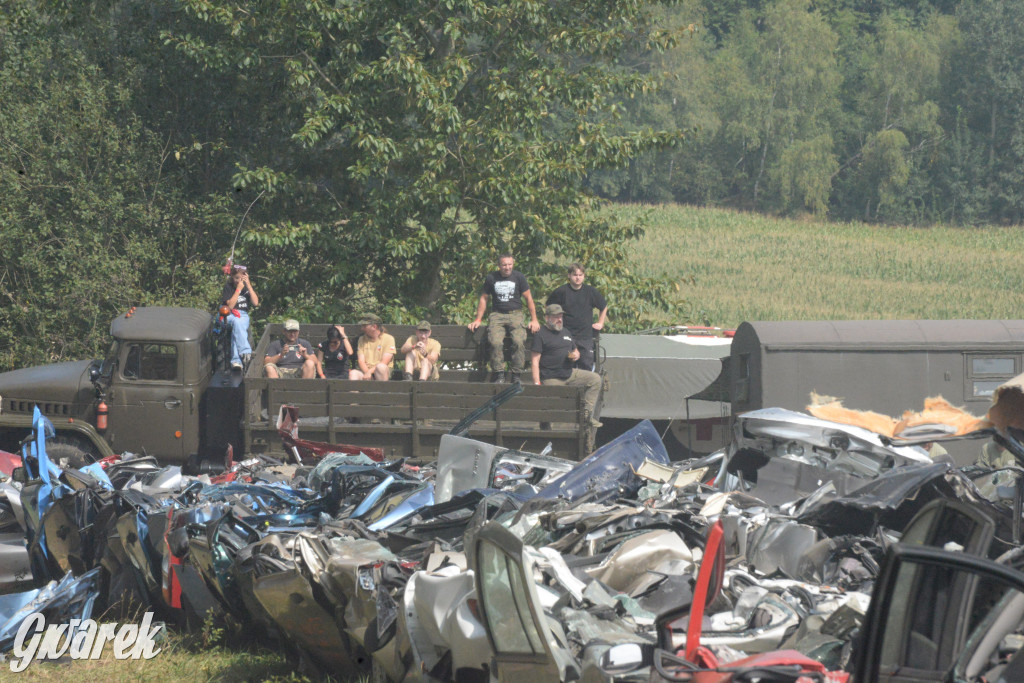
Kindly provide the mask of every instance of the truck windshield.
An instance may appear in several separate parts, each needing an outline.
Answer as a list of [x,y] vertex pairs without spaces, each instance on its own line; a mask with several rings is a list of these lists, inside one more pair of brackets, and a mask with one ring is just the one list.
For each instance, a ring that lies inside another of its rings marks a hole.
[[99,368],[98,379],[108,384],[117,364],[120,341],[114,340],[111,345]]

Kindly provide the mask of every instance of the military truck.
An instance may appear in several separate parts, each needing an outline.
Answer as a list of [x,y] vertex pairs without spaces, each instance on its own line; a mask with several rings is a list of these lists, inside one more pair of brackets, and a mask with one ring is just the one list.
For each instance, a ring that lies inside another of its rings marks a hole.
[[[484,329],[473,332],[459,325],[434,325],[433,336],[443,344],[440,382],[357,382],[340,379],[266,379],[260,363],[271,340],[282,333],[282,324],[268,324],[253,354],[254,362],[242,373],[225,366],[218,351],[227,336],[209,312],[191,308],[143,307],[119,315],[111,324],[112,345],[104,358],[33,367],[0,374],[0,448],[14,451],[29,429],[34,404],[52,421],[58,433],[49,449],[54,456],[78,463],[124,451],[151,455],[166,463],[221,463],[230,444],[235,458],[264,453],[285,455],[275,424],[282,404],[298,407],[302,438],[385,449],[386,456],[425,459],[435,456],[442,435],[468,414],[509,386],[484,382]],[[591,437],[580,388],[524,385],[522,393],[492,410],[470,426],[471,438],[538,452],[550,442],[556,455],[579,460],[589,452]],[[305,324],[300,335],[315,344],[326,337],[328,324]],[[400,346],[415,326],[388,326]],[[345,330],[355,341],[360,328],[350,324]]]

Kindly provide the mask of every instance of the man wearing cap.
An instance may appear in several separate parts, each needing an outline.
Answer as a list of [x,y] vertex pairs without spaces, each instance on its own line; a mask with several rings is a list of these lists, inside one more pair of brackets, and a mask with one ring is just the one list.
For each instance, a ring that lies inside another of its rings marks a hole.
[[514,270],[514,257],[507,253],[499,256],[498,263],[499,269],[487,275],[480,295],[475,319],[466,326],[473,332],[480,326],[487,307],[488,298],[492,298],[492,311],[488,320],[487,335],[490,351],[490,365],[496,383],[505,380],[504,339],[508,336],[512,339],[511,382],[517,382],[525,364],[525,343],[527,336],[522,308],[522,299],[526,302],[531,319],[529,330],[535,333],[541,328],[537,319],[534,301],[526,278],[521,272]]
[[600,375],[594,372],[573,367],[581,356],[576,343],[568,330],[563,329],[563,308],[557,304],[550,304],[545,307],[545,325],[533,336],[531,354],[532,377],[534,384],[580,386],[585,387],[584,402],[592,430],[602,425],[594,416],[595,406],[600,393],[602,381]]
[[392,335],[386,333],[381,318],[373,313],[365,316],[358,322],[362,327],[362,333],[357,342],[357,368],[350,371],[349,376],[350,380],[374,380],[385,381],[389,380],[396,350],[395,340]]
[[[581,356],[575,366],[582,369],[593,370],[595,365],[594,351],[595,343],[595,333],[602,330],[607,318],[608,308],[606,300],[596,288],[584,282],[585,276],[584,267],[579,263],[571,263],[567,270],[568,282],[557,288],[548,296],[546,304],[559,304],[563,309],[564,326],[569,330],[577,344]],[[594,321],[593,313],[596,309],[599,313],[597,321]]]
[[264,361],[264,373],[269,378],[314,378],[316,373],[316,359],[315,352],[311,344],[307,340],[299,338],[300,325],[296,319],[289,319],[284,322],[283,339],[274,340],[269,346]]
[[404,380],[414,380],[414,374],[420,381],[440,379],[437,364],[441,350],[441,344],[436,340],[431,338],[431,325],[429,321],[423,320],[418,323],[415,334],[410,336],[402,346],[401,351],[405,358],[405,370],[403,376]]

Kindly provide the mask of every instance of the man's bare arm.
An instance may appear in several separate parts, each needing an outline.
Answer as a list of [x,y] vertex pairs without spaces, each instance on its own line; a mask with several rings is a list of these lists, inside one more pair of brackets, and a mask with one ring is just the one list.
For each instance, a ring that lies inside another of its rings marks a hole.
[[536,333],[540,328],[540,324],[538,321],[536,313],[535,304],[530,290],[526,290],[523,295],[527,303],[528,310],[530,314],[531,320],[529,324],[529,328],[532,333]]
[[488,295],[485,293],[480,295],[475,319],[470,323],[467,326],[470,331],[474,331],[481,325],[483,317],[487,307]]

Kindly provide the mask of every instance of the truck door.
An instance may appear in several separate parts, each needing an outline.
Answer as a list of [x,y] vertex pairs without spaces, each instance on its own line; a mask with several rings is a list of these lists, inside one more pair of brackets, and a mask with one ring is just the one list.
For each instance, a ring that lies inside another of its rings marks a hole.
[[164,461],[181,462],[187,457],[182,438],[185,411],[189,408],[182,378],[182,355],[177,345],[165,342],[124,342],[122,346],[118,370],[109,390],[107,399],[110,406],[108,438],[114,451],[118,453],[128,451],[153,455]]

